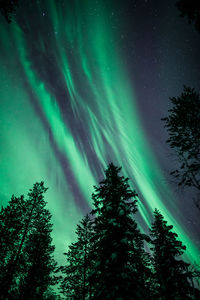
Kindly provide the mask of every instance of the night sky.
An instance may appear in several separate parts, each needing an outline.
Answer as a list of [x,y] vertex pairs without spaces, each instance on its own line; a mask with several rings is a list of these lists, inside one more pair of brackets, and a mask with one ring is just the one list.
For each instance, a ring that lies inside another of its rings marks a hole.
[[198,241],[199,215],[192,201],[196,194],[192,189],[181,190],[173,183],[169,173],[176,163],[176,158],[166,143],[167,133],[161,118],[167,115],[170,104],[169,97],[181,95],[184,84],[193,87],[199,92],[200,73],[200,34],[180,16],[174,1],[140,0],[108,0],[77,0],[61,1],[45,0],[43,1],[25,1],[17,10],[15,20],[10,24],[0,15],[0,156],[0,200],[5,206],[13,193],[18,196],[27,192],[35,182],[43,180],[49,189],[46,195],[48,207],[53,215],[54,230],[53,237],[56,248],[56,256],[59,262],[63,261],[67,245],[75,239],[74,232],[78,222],[92,207],[91,195],[93,188],[104,176],[103,172],[109,162],[122,166],[123,175],[129,177],[131,186],[135,188],[139,195],[139,211],[137,219],[142,229],[146,231],[152,220],[152,211],[156,206],[175,229],[183,243],[187,246],[187,254],[190,262],[200,262],[199,251],[200,245]]

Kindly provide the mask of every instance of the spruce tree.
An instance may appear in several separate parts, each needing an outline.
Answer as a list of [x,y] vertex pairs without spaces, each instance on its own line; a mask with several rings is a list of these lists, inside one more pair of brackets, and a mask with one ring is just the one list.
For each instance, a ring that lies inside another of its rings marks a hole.
[[55,269],[55,263],[53,256],[54,246],[51,245],[52,240],[50,235],[52,230],[52,224],[50,223],[51,215],[49,211],[45,208],[46,204],[44,200],[44,194],[48,188],[44,188],[44,182],[35,183],[35,184],[28,194],[28,199],[26,199],[22,196],[18,198],[13,196],[7,207],[2,209],[0,215],[0,232],[1,259],[1,273],[0,278],[1,282],[1,299],[43,299],[42,296],[48,288],[53,282],[51,274]]
[[71,244],[67,253],[65,253],[67,262],[65,266],[61,267],[61,271],[63,272],[63,279],[61,285],[61,289],[63,294],[69,299],[90,299],[92,291],[91,288],[91,283],[89,282],[88,275],[92,265],[92,260],[90,256],[91,250],[91,238],[93,234],[93,229],[92,222],[88,214],[81,220],[81,222],[77,226],[76,233],[77,237],[77,241]]
[[157,299],[167,300],[194,299],[193,296],[194,290],[192,287],[192,274],[189,270],[189,264],[183,261],[181,256],[184,252],[186,248],[182,243],[182,242],[177,239],[178,235],[172,231],[173,227],[172,225],[168,225],[161,213],[155,208],[154,215],[154,223],[152,224],[151,233],[153,248],[153,264],[157,286]]
[[20,197],[15,197],[13,194],[8,204],[4,209],[2,206],[0,213],[0,284],[1,288],[0,299],[5,299],[8,292],[11,287],[15,289],[17,285],[12,283],[17,281],[20,275],[19,267],[16,263],[16,253],[18,252],[20,241],[22,238],[25,221],[24,217],[26,213],[26,209],[25,200],[23,195]]
[[105,172],[106,178],[100,182],[99,187],[94,186],[95,192],[92,196],[94,204],[94,208],[92,212],[95,216],[94,227],[94,243],[95,265],[90,275],[94,286],[94,295],[93,299],[144,299],[148,298],[148,289],[145,280],[146,275],[149,271],[149,267],[147,262],[148,258],[144,250],[144,237],[139,230],[137,224],[133,218],[137,210],[137,193],[131,189],[128,183],[128,178],[119,175],[121,168],[116,167],[111,163]]
[[54,275],[56,268],[56,263],[54,259],[53,254],[55,248],[52,244],[51,231],[52,233],[52,226],[51,220],[52,216],[50,212],[46,208],[47,203],[44,199],[43,193],[47,189],[41,184],[36,183],[33,188],[29,193],[29,198],[26,204],[31,207],[35,200],[35,197],[39,197],[39,198],[32,213],[29,230],[27,232],[27,237],[26,237],[21,255],[25,260],[24,275],[20,283],[20,291],[21,299],[44,299],[44,296],[50,287],[56,283],[56,278]]

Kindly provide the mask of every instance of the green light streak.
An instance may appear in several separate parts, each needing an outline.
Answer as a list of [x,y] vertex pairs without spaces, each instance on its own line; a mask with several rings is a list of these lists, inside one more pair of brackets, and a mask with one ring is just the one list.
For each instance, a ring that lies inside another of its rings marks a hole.
[[[45,81],[32,66],[30,58],[31,46],[27,41],[27,37],[17,24],[13,24],[11,32],[7,32],[7,25],[2,26],[1,33],[3,42],[4,56],[8,62],[13,52],[9,45],[10,40],[15,44],[15,51],[13,61],[4,80],[8,86],[12,86],[12,79],[9,73],[15,72],[15,77],[20,76],[16,70],[14,60],[18,60],[23,69],[24,76],[33,92],[48,124],[59,151],[65,158],[71,169],[86,203],[91,206],[91,194],[99,179],[91,168],[88,148],[95,153],[101,169],[105,169],[108,162],[106,156],[123,167],[124,175],[135,180],[139,194],[143,196],[146,205],[152,211],[155,207],[159,209],[170,224],[173,224],[179,237],[188,248],[187,255],[191,261],[199,260],[199,251],[195,245],[190,239],[184,226],[176,220],[176,212],[172,215],[168,208],[174,208],[173,202],[175,198],[166,184],[162,173],[151,150],[140,120],[137,103],[132,86],[123,63],[123,58],[115,35],[112,29],[111,11],[105,7],[105,2],[97,3],[91,0],[77,1],[62,7],[58,5],[56,1],[46,1],[46,14],[50,17],[51,27],[56,32],[51,32],[52,37],[48,39],[49,46],[52,52],[54,61],[59,70],[69,97],[61,100],[69,107],[75,124],[80,120],[84,120],[87,134],[87,141],[74,136],[70,126],[65,121],[55,95],[51,94]],[[17,94],[16,87],[9,91],[5,89],[5,83],[0,87],[3,92],[2,123],[8,119],[15,128],[14,132],[7,132],[5,127],[1,136],[5,145],[1,148],[2,160],[1,168],[6,170],[0,185],[6,196],[8,192],[24,192],[24,186],[29,188],[33,182],[42,178],[50,188],[48,195],[49,204],[55,217],[55,237],[60,235],[56,242],[59,246],[57,251],[63,252],[63,240],[73,239],[72,234],[73,228],[81,217],[81,213],[75,202],[70,186],[70,181],[66,182],[63,170],[59,160],[51,146],[44,124],[28,100],[29,96],[24,90],[23,81],[16,78]],[[150,217],[143,203],[139,202],[140,212],[145,222],[150,225]],[[45,51],[45,37],[41,33],[36,43],[42,55]],[[19,103],[23,105],[23,112],[16,121],[14,115],[19,108]],[[161,191],[166,194],[169,203],[167,207],[161,197]],[[14,116],[9,115],[9,110],[4,110],[7,102]],[[40,26],[46,26],[39,16],[38,20]],[[15,145],[19,145],[19,140],[21,146],[12,148],[10,140]],[[20,169],[18,165],[25,165],[30,166]],[[45,69],[46,64],[37,67]],[[14,158],[8,163],[9,156]],[[158,181],[161,186],[158,191]],[[13,97],[15,101],[9,102]]]

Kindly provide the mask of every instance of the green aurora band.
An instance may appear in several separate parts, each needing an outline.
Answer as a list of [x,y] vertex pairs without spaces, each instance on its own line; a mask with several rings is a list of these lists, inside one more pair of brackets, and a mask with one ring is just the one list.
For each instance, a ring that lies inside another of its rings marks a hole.
[[[191,239],[176,210],[175,199],[152,152],[140,120],[132,83],[124,66],[118,37],[113,29],[116,25],[112,13],[112,5],[103,1],[97,2],[92,0],[74,1],[67,5],[57,1],[49,0],[41,4],[37,0],[32,8],[29,3],[24,9],[20,8],[15,22],[9,25],[2,19],[0,28],[1,40],[1,63],[5,66],[0,75],[0,86],[1,94],[0,109],[1,113],[0,124],[1,128],[0,169],[1,179],[0,183],[1,197],[5,205],[12,193],[19,195],[31,187],[34,182],[44,180],[49,189],[46,196],[50,210],[53,214],[54,236],[58,260],[62,261],[62,254],[66,245],[74,239],[74,231],[77,223],[91,206],[91,195],[94,186],[103,177],[103,171],[111,160],[122,167],[124,175],[129,177],[144,201],[138,203],[141,216],[141,229],[150,225],[152,211],[156,206],[174,227],[180,238],[187,247],[187,255],[190,261],[199,263],[199,250]],[[77,188],[82,196],[80,203],[75,199]],[[37,24],[30,20],[33,14]],[[76,188],[72,189],[74,182]]]

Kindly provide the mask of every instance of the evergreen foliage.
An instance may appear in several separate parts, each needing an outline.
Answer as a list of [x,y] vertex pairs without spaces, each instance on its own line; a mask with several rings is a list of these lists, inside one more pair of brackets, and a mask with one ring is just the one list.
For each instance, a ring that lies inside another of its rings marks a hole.
[[46,203],[44,200],[44,194],[48,188],[44,188],[44,182],[34,184],[33,189],[30,189],[27,200],[22,196],[18,198],[12,196],[11,200],[6,208],[2,208],[0,214],[1,252],[1,267],[0,272],[1,295],[1,299],[9,298],[10,299],[44,299],[43,295],[55,281],[52,275],[56,267],[55,261],[53,257],[54,247],[52,244],[51,232],[52,232],[51,216],[50,212],[46,209]]
[[91,284],[89,280],[89,273],[91,269],[92,265],[92,259],[90,258],[91,252],[91,238],[93,235],[93,227],[92,222],[89,216],[90,215],[86,215],[77,226],[76,232],[77,238],[77,242],[71,244],[67,253],[65,253],[66,259],[67,261],[66,266],[61,267],[60,269],[63,273],[64,277],[61,284],[61,289],[63,294],[69,299],[90,299],[92,291],[91,290]]
[[12,275],[15,278],[12,278],[10,274],[13,270],[16,259],[16,254],[18,250],[19,246],[19,242],[22,237],[23,228],[24,224],[24,217],[26,210],[25,201],[24,196],[16,197],[13,195],[10,200],[8,206],[4,208],[2,206],[0,213],[0,281],[1,291],[0,296],[2,300],[6,294],[12,281],[16,281],[19,273],[19,268],[15,266],[15,269]]
[[[95,191],[92,195],[93,203],[93,209],[91,213],[94,217],[92,221],[88,215],[78,224],[76,232],[77,241],[69,246],[69,251],[65,253],[67,260],[67,264],[59,269],[63,272],[63,277],[61,287],[62,292],[67,299],[114,299],[122,300],[135,299],[164,300],[199,299],[199,290],[193,286],[193,277],[196,276],[194,271],[189,271],[190,265],[183,261],[181,257],[185,249],[181,242],[177,240],[177,234],[172,231],[173,226],[169,226],[159,211],[155,210],[154,215],[155,219],[151,231],[151,238],[146,235],[141,233],[134,218],[137,208],[137,193],[131,189],[128,183],[128,178],[118,175],[121,169],[111,164],[110,164],[105,172],[105,179],[99,183],[99,187],[95,186]],[[152,252],[147,253],[144,248],[145,242],[153,244]]]
[[110,164],[105,172],[106,178],[100,182],[99,187],[95,187],[95,192],[92,196],[94,204],[94,208],[92,212],[95,216],[94,227],[94,241],[95,265],[91,276],[95,291],[94,295],[94,299],[145,299],[148,294],[145,284],[145,275],[148,271],[147,256],[143,248],[144,236],[141,234],[133,217],[137,209],[137,196],[136,192],[131,190],[128,182],[128,178],[118,175],[121,169],[111,164]]
[[[29,191],[27,200],[24,196],[18,197],[12,196],[7,206],[0,210],[0,299],[19,300],[51,300],[60,299],[53,288],[60,280],[60,289],[65,299],[83,300],[96,299],[130,300],[135,299],[163,300],[200,299],[200,292],[193,283],[193,278],[199,276],[198,272],[191,269],[190,265],[181,258],[186,248],[177,238],[177,234],[172,231],[173,227],[167,224],[162,215],[156,208],[154,212],[154,221],[150,233],[151,238],[141,233],[135,220],[135,214],[137,210],[137,193],[131,189],[128,183],[128,178],[119,175],[121,168],[114,166],[111,162],[105,172],[105,179],[100,182],[92,195],[93,203],[93,209],[90,215],[86,215],[77,226],[76,231],[77,240],[69,246],[66,256],[66,265],[58,268],[53,256],[54,248],[51,236],[52,229],[51,214],[46,208],[46,202],[43,197],[47,189],[42,182],[34,184],[33,188]],[[152,246],[147,254],[145,248],[149,242]],[[63,276],[55,275],[61,271]]]
[[181,256],[184,252],[186,248],[182,243],[182,242],[177,239],[178,235],[172,231],[173,227],[172,225],[168,225],[161,213],[155,208],[154,215],[154,222],[151,229],[151,233],[153,248],[150,250],[153,250],[153,266],[155,274],[155,278],[157,283],[157,299],[169,300],[174,299],[174,300],[187,299],[193,299],[194,290],[192,286],[192,272],[189,271],[189,264],[185,262],[181,259]]

